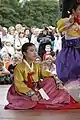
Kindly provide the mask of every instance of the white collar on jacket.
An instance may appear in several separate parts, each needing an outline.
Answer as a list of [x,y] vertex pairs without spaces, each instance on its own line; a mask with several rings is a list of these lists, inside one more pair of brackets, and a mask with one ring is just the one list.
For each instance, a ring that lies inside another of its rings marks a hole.
[[31,66],[29,64],[24,58],[23,61],[32,72],[33,70],[33,62]]

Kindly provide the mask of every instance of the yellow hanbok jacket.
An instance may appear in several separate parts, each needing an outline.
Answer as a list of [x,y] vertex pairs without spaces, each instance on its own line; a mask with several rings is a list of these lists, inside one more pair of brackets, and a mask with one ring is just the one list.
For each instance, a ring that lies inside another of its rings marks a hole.
[[[15,67],[14,72],[14,83],[16,90],[20,93],[26,94],[29,90],[31,90],[31,88],[30,88],[24,83],[25,79],[27,82],[28,78],[27,80],[28,74],[28,73],[32,72],[30,68],[22,61],[22,62]],[[34,82],[38,82],[40,79],[40,77],[48,77],[52,76],[52,74],[42,69],[41,65],[37,63],[33,63],[33,73],[34,71],[33,80]]]
[[76,23],[75,23],[70,27],[67,29],[65,29],[65,26],[68,26],[69,23],[70,25],[69,18],[62,18],[57,22],[57,26],[60,33],[63,33],[61,32],[66,31],[67,36],[76,37],[80,37],[80,25],[79,25]]

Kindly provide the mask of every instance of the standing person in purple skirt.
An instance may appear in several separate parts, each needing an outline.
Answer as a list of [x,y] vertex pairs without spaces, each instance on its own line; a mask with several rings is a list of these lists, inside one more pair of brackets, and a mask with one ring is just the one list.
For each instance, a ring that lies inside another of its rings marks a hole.
[[63,18],[58,21],[57,26],[58,24],[58,29],[61,34],[64,32],[65,33],[65,37],[62,40],[62,49],[58,55],[57,54],[56,64],[57,74],[60,80],[61,79],[65,85],[65,83],[69,83],[73,81],[78,81],[76,80],[80,81],[80,3],[75,3],[77,4],[73,5],[73,7],[70,13],[70,17],[68,18]]

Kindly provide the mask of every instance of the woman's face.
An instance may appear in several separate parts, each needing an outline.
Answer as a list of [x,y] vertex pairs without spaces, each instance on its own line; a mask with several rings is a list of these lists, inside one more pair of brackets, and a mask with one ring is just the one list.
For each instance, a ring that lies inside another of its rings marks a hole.
[[76,16],[80,17],[80,6],[79,4],[76,10],[73,9],[73,14]]
[[53,63],[57,62],[56,61],[56,57],[55,55],[52,59]]
[[36,63],[41,63],[41,59],[40,58],[36,58]]
[[47,31],[45,29],[43,32],[44,35],[47,35]]
[[18,32],[16,30],[14,33],[14,36],[17,36],[18,34]]
[[29,36],[29,32],[28,28],[25,32],[26,37],[28,34]]
[[52,56],[49,55],[46,59],[47,64],[50,65],[52,64]]
[[77,17],[78,15],[80,18],[80,5],[79,5],[76,10]]
[[35,61],[36,59],[36,50],[34,45],[29,47],[28,48],[27,52],[24,52],[24,54],[26,58],[26,61],[27,59],[31,61]]
[[5,62],[10,60],[10,58],[8,54],[4,54],[3,57],[3,61],[5,61]]
[[12,59],[12,63],[15,65],[19,62],[17,57],[15,57]]
[[19,37],[22,38],[24,37],[24,32],[20,32]]
[[10,31],[11,36],[12,35],[14,35],[14,31],[16,30],[12,29]]

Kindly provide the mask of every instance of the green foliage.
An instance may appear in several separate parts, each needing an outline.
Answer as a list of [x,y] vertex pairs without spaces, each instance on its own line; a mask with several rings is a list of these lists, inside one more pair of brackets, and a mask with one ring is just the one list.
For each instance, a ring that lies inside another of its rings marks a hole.
[[4,26],[8,27],[12,25],[14,25],[18,23],[21,23],[26,25],[30,27],[36,25],[37,27],[41,27],[44,23],[48,25],[52,25],[55,26],[56,24],[57,19],[58,21],[59,16],[59,12],[58,1],[56,0],[33,0],[27,1],[27,0],[23,0],[23,2],[25,1],[25,3],[24,3],[19,4],[19,0],[0,0],[0,24]]
[[0,24],[3,26],[10,27],[8,26],[13,26],[18,23],[20,22],[19,16],[19,12],[18,14],[14,9],[3,6],[1,7],[0,5]]

